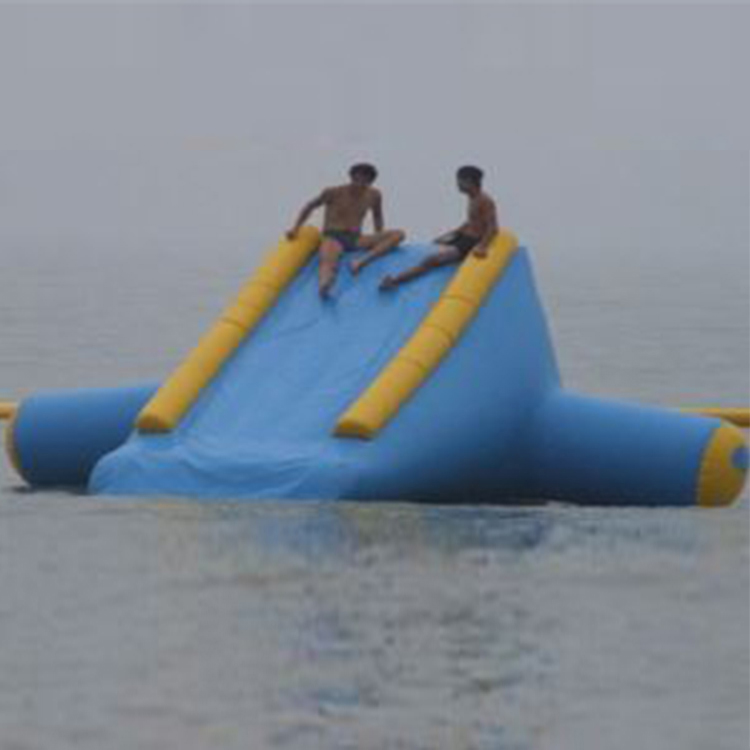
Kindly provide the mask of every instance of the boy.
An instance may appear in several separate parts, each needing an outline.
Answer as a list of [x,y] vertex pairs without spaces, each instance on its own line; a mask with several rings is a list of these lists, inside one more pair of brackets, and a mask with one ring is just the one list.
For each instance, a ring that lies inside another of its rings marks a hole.
[[[351,263],[351,271],[356,274],[368,263],[389,252],[404,240],[406,234],[400,230],[384,230],[381,192],[372,186],[377,176],[377,170],[373,165],[365,163],[353,164],[349,171],[350,184],[326,188],[315,198],[309,201],[302,209],[294,226],[287,233],[288,239],[294,239],[298,230],[318,207],[324,207],[322,240],[319,250],[320,261],[319,270],[319,293],[322,298],[327,298],[336,279],[340,257],[344,252],[365,249],[369,251],[364,257]],[[367,235],[362,234],[362,225],[368,212],[372,212],[375,233]]]
[[412,280],[437,267],[462,262],[471,251],[476,257],[483,258],[487,255],[488,247],[498,230],[496,206],[494,200],[482,190],[483,171],[475,166],[464,166],[457,170],[456,175],[458,190],[469,197],[467,220],[458,228],[445,233],[434,240],[439,247],[437,251],[426,257],[417,265],[397,275],[384,277],[380,285],[383,290],[391,289],[405,282]]

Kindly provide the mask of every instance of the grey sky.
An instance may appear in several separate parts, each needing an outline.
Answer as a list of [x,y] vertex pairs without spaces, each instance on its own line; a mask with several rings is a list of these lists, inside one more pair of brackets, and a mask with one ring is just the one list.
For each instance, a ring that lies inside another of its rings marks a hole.
[[459,221],[463,205],[453,186],[454,167],[467,161],[480,163],[501,206],[502,219],[533,246],[559,250],[640,246],[699,252],[708,242],[735,258],[748,257],[750,99],[746,94],[750,63],[750,7],[738,5],[576,5],[559,3],[519,5],[193,5],[1,5],[0,15],[0,242],[61,237],[121,237],[153,243],[160,238],[271,242],[291,220],[300,203],[321,185],[339,181],[351,160],[367,157],[379,165],[389,221],[423,239]]

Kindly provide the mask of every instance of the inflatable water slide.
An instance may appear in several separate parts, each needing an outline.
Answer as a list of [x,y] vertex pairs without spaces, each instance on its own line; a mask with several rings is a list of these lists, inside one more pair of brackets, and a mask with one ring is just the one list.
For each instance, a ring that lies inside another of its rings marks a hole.
[[549,501],[595,505],[729,505],[741,494],[749,463],[744,433],[729,421],[747,426],[747,409],[691,412],[587,396],[563,389],[527,252],[507,230],[498,233],[485,260],[470,256],[461,266],[438,269],[413,282],[385,292],[378,289],[379,278],[412,265],[434,249],[427,245],[406,244],[355,277],[342,267],[332,300],[322,301],[317,292],[317,230],[306,226],[294,241],[282,240],[261,264],[193,350],[164,382],[117,388],[40,393],[0,409],[8,420],[5,444],[13,466],[31,487],[80,486],[95,494],[236,499],[310,499],[385,500],[439,503],[535,503]]

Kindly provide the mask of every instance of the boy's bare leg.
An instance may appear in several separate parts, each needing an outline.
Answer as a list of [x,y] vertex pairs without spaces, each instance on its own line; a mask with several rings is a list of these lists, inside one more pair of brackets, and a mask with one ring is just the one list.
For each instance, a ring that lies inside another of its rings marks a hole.
[[342,251],[340,244],[334,240],[324,239],[319,249],[319,271],[318,275],[319,285],[319,294],[324,300],[330,296],[330,291],[335,281],[338,270],[339,261]]
[[355,275],[359,273],[363,268],[375,260],[390,252],[405,239],[405,233],[401,230],[389,230],[373,235],[360,238],[360,246],[368,250],[367,254],[360,258],[352,261],[350,265],[351,272]]
[[454,247],[446,246],[441,246],[440,250],[428,256],[415,266],[399,274],[393,276],[389,275],[385,276],[381,282],[380,289],[384,290],[391,289],[401,284],[412,280],[419,277],[435,268],[460,262],[463,258],[462,254]]

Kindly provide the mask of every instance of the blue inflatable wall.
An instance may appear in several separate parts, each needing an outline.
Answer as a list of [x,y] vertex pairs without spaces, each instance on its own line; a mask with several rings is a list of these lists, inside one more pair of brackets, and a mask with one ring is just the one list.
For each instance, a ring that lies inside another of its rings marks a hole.
[[121,446],[131,433],[135,416],[156,390],[156,384],[110,389],[85,389],[70,391],[56,391],[38,394],[24,400],[9,426],[7,442],[13,464],[27,483],[37,487],[54,486],[85,487],[96,464],[103,456]]

